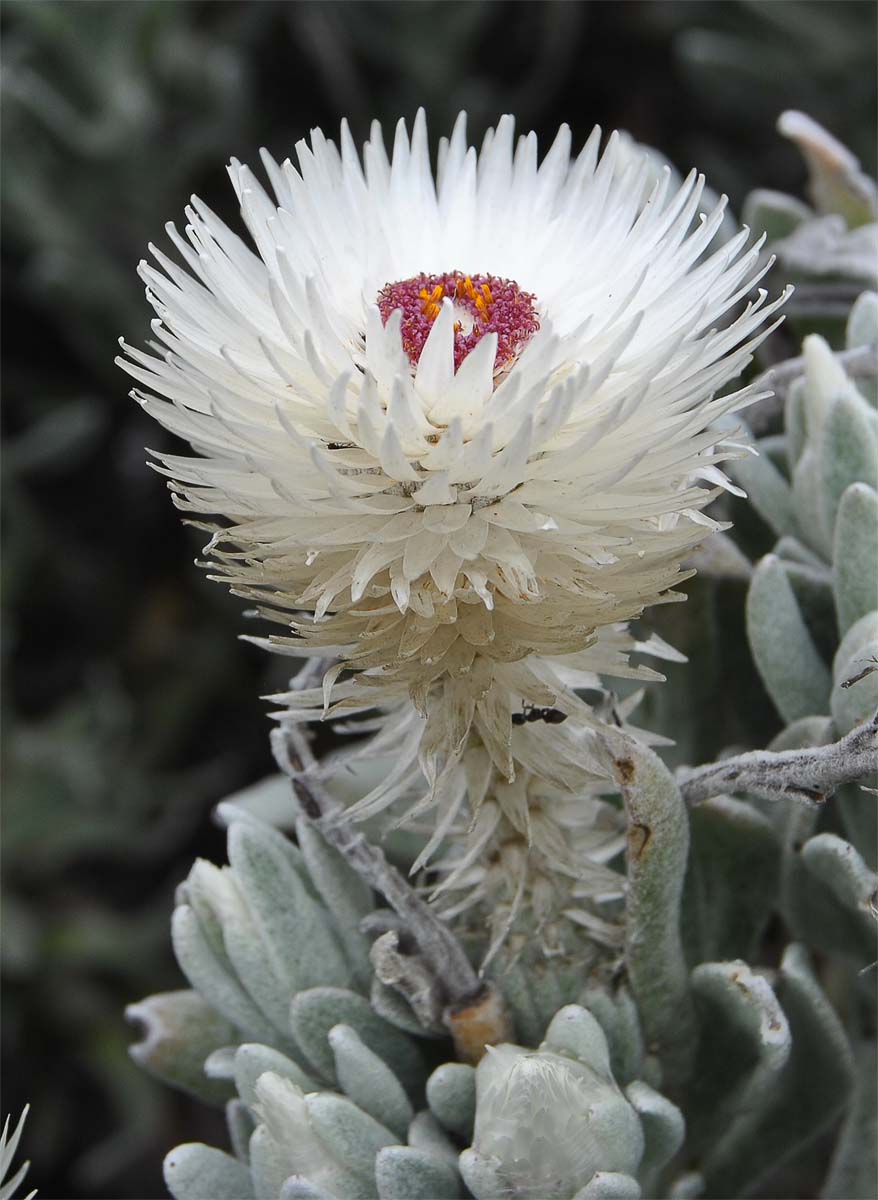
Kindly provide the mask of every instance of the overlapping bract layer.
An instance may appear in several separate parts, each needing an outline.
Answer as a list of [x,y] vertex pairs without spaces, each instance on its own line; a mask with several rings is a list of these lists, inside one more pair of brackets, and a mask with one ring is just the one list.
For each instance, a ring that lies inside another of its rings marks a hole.
[[[467,146],[463,116],[441,149],[434,183],[422,113],[409,135],[400,121],[390,159],[376,125],[360,159],[345,125],[338,148],[318,131],[297,146],[299,168],[264,157],[275,199],[236,161],[230,171],[257,254],[196,199],[188,211],[187,239],[168,229],[188,272],[154,249],[160,269],[140,267],[158,317],[153,355],[126,346],[125,367],[147,390],[135,393],[149,413],[193,445],[199,457],[159,456],[180,508],[197,517],[222,516],[209,545],[222,578],[292,630],[293,637],[271,639],[297,654],[337,655],[363,684],[409,693],[424,711],[432,699],[457,707],[461,729],[512,692],[535,704],[546,682],[521,660],[582,650],[593,642],[595,629],[629,619],[670,594],[687,550],[714,524],[700,510],[726,479],[715,464],[736,450],[718,442],[713,420],[754,398],[746,390],[717,398],[716,392],[741,371],[777,302],[740,305],[758,277],[755,248],[745,252],[746,230],[709,254],[724,205],[698,219],[703,180],[694,173],[671,195],[667,173],[650,186],[648,162],[612,137],[600,157],[598,129],[573,160],[565,126],[540,164],[533,133],[514,142],[511,117],[487,134],[480,153]],[[507,278],[535,297],[539,325],[515,361],[495,377],[496,334],[485,334],[455,371],[453,303],[443,301],[415,368],[402,348],[399,312],[383,323],[376,299],[388,282],[454,270]],[[452,697],[434,686],[451,680]],[[443,739],[452,750],[456,726]]]
[[[344,801],[344,822],[379,822],[385,829],[401,827],[421,843],[411,866],[413,875],[428,866],[434,873],[427,891],[442,915],[488,939],[486,963],[513,929],[551,955],[561,953],[574,923],[599,945],[618,950],[623,878],[608,866],[624,845],[624,816],[602,797],[619,790],[601,740],[606,720],[646,743],[664,741],[627,723],[642,694],[636,691],[621,703],[606,699],[596,712],[580,697],[588,690],[600,689],[605,678],[663,679],[653,668],[628,663],[630,652],[680,661],[682,657],[656,637],[639,643],[623,625],[598,629],[590,649],[554,660],[531,660],[530,673],[542,680],[541,706],[557,698],[560,708],[527,707],[511,667],[509,683],[471,717],[454,702],[456,680],[444,683],[426,723],[405,697],[375,717],[354,682],[339,683],[330,715],[345,711],[359,719],[343,726],[350,733],[374,729],[373,735],[323,761],[319,774]],[[323,699],[323,688],[295,689],[272,697],[284,707],[276,716],[285,725],[312,719]],[[450,741],[457,752],[442,756],[442,747]],[[502,732],[511,724],[511,736],[504,742]]]

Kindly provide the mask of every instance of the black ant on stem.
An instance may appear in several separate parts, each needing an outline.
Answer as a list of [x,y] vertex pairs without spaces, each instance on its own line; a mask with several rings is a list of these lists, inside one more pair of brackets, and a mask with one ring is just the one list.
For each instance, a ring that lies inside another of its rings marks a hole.
[[512,724],[518,726],[539,721],[549,724],[559,724],[567,720],[567,714],[555,708],[547,707],[539,707],[526,705],[522,712],[513,713],[511,717]]

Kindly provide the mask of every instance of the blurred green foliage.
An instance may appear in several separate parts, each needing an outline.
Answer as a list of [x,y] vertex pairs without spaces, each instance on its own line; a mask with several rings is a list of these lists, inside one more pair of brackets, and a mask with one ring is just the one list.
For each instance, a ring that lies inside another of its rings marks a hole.
[[[823,123],[875,170],[875,7],[847,0],[596,2],[484,0],[254,0],[8,0],[4,7],[3,172],[5,373],[3,505],[5,562],[3,575],[4,751],[3,923],[5,1108],[33,1103],[23,1149],[35,1160],[30,1180],[43,1197],[160,1196],[160,1159],[169,1145],[192,1137],[215,1141],[204,1112],[142,1077],[126,1057],[123,1003],[178,982],[166,934],[173,887],[196,854],[217,857],[221,840],[206,816],[213,801],[270,770],[262,694],[281,683],[285,666],[240,643],[241,605],[191,567],[200,541],[181,527],[159,480],[144,465],[143,446],[169,444],[129,401],[113,359],[118,335],[142,342],[149,331],[135,263],[195,189],[223,216],[235,220],[222,165],[232,153],[252,162],[262,143],[282,158],[313,124],[330,130],[347,114],[359,139],[373,116],[389,123],[425,104],[435,138],[465,106],[475,139],[504,110],[547,138],[566,120],[581,142],[596,121],[659,147],[683,169],[696,162],[738,207],[754,185],[800,192],[804,174],[797,153],[773,132],[781,108],[802,108]],[[726,665],[717,661],[677,676],[688,709],[720,685]],[[675,609],[670,639],[684,645],[693,613]],[[693,600],[722,623],[707,581]],[[751,721],[768,712],[766,697],[756,695]]]

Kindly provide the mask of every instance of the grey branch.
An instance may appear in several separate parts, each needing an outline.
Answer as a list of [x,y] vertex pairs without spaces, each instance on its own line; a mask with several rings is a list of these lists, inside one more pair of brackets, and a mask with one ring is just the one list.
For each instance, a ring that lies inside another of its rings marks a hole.
[[[802,355],[787,360],[762,374],[754,382],[753,387],[760,390],[766,387],[773,389],[774,395],[758,403],[747,411],[745,418],[752,433],[758,436],[765,434],[782,409],[791,384],[805,373],[805,360]],[[878,379],[878,354],[872,347],[862,346],[836,353],[836,360],[852,379]]]
[[696,768],[682,768],[677,774],[677,781],[686,802],[692,806],[719,794],[747,793],[769,800],[794,799],[813,804],[823,803],[842,785],[864,779],[878,770],[878,712],[873,718],[831,745],[780,752],[755,751]]
[[487,985],[481,981],[454,935],[417,894],[395,867],[388,863],[381,849],[372,845],[348,822],[334,821],[344,808],[326,789],[314,773],[317,765],[305,735],[298,726],[288,726],[273,730],[271,737],[274,756],[281,770],[290,778],[302,812],[320,831],[324,837],[371,887],[381,893],[400,918],[417,947],[420,957],[443,987],[446,1005],[453,1006],[472,1004],[486,992]]

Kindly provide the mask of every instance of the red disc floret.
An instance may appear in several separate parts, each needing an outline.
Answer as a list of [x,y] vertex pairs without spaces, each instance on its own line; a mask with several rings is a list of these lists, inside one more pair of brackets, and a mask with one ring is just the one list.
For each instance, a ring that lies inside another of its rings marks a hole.
[[377,303],[384,324],[397,308],[402,311],[401,334],[403,347],[412,364],[417,365],[426,340],[446,298],[451,300],[455,308],[454,347],[455,370],[486,333],[496,333],[498,341],[494,367],[496,373],[513,361],[528,340],[540,327],[535,296],[524,291],[513,281],[486,274],[468,274],[456,270],[441,274],[423,274],[404,280],[387,284],[378,292]]

